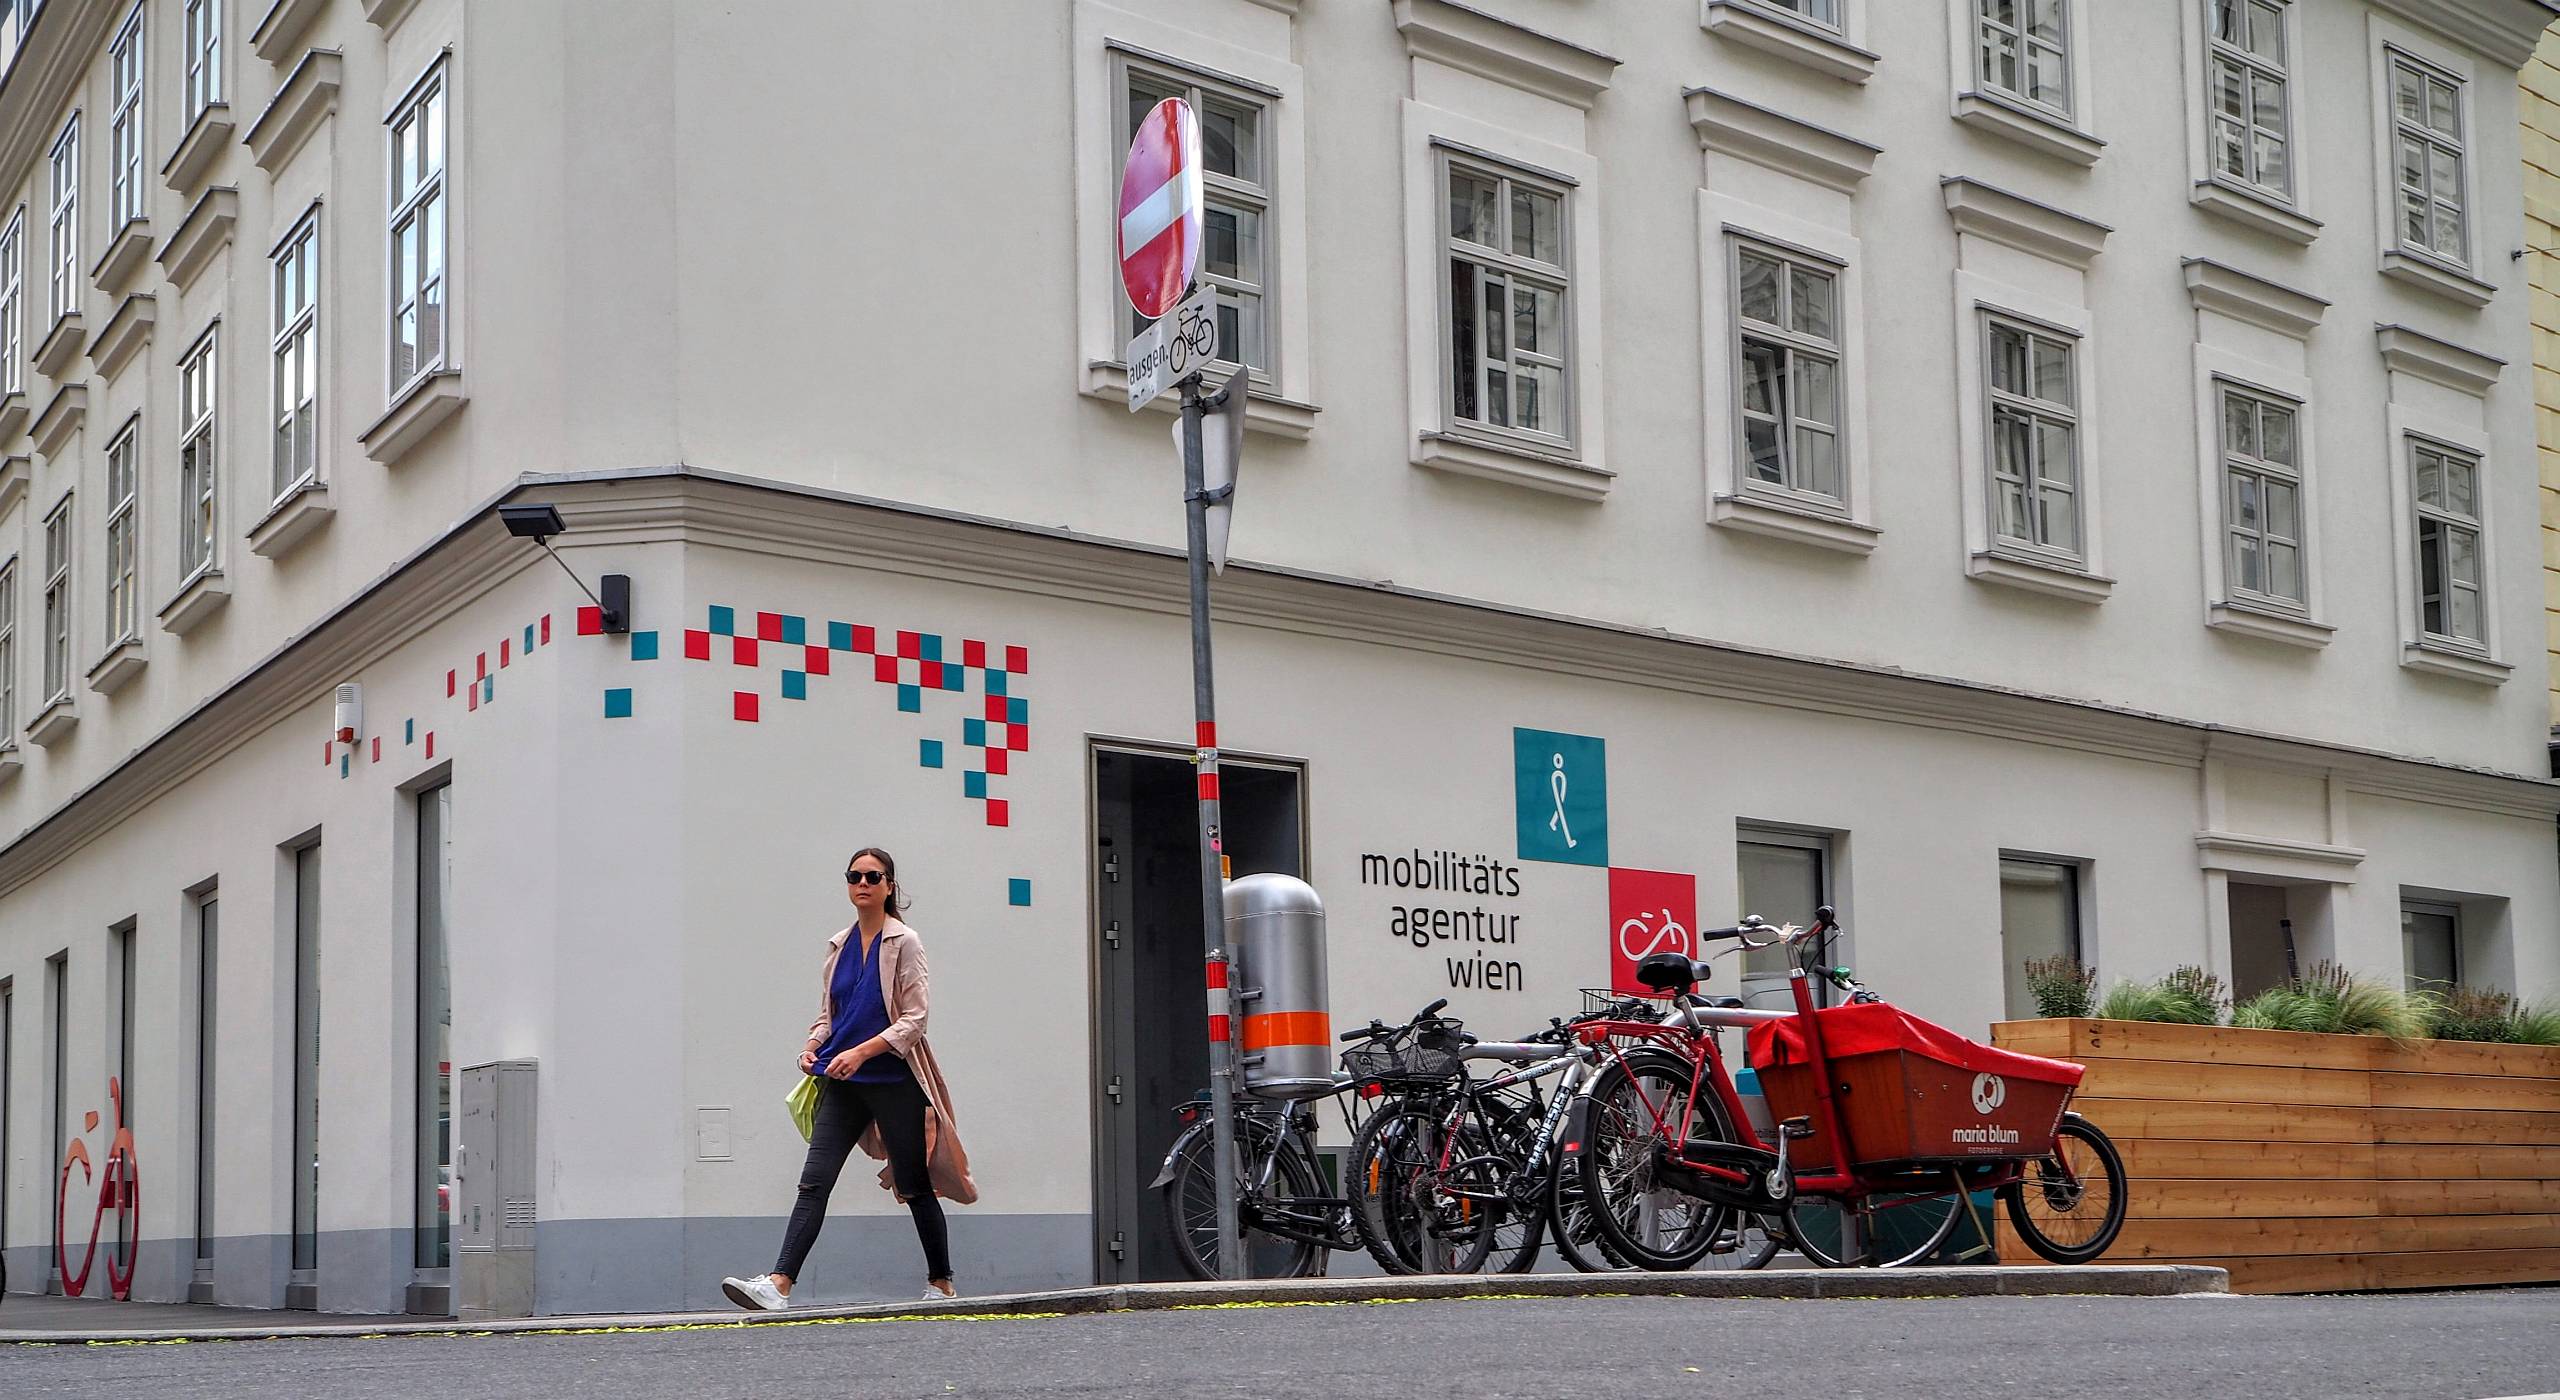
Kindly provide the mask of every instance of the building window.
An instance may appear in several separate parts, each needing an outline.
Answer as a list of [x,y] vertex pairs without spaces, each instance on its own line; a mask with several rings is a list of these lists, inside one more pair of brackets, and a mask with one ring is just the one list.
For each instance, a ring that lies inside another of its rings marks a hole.
[[416,1153],[414,1266],[423,1269],[444,1269],[450,1265],[451,1103],[451,1005],[448,949],[452,886],[452,788],[448,783],[420,793],[417,799],[417,886],[416,995],[417,1039],[414,1066]]
[[222,86],[223,0],[186,0],[183,19],[186,110],[190,124],[209,106],[224,100]]
[[78,310],[79,271],[78,260],[78,195],[79,119],[75,113],[53,146],[50,157],[50,285],[49,318],[55,321]]
[[105,528],[106,604],[106,645],[111,648],[139,637],[139,620],[137,524],[138,513],[137,482],[138,424],[128,426],[110,445],[107,455],[107,515]]
[[67,496],[47,518],[44,529],[44,588],[43,683],[45,700],[48,705],[68,699],[71,681],[70,669],[72,526],[72,500]]
[[1789,13],[1836,33],[1843,31],[1842,0],[1758,0],[1764,7]]
[[2419,63],[2394,50],[2389,59],[2392,90],[2395,187],[2398,213],[2397,240],[2402,249],[2427,255],[2460,266],[2469,265],[2463,164],[2464,144],[2463,83],[2439,70]]
[[[1270,254],[1267,246],[1272,200],[1265,99],[1241,89],[1177,71],[1123,62],[1123,123],[1116,134],[1115,148],[1124,154],[1138,123],[1164,98],[1182,98],[1199,115],[1204,203],[1199,279],[1216,287],[1219,343],[1222,360],[1246,365],[1260,378],[1270,377]],[[1130,333],[1134,336],[1147,322],[1130,309]]]
[[110,66],[113,102],[110,135],[110,230],[120,230],[127,222],[144,215],[146,189],[143,160],[143,85],[142,8],[137,4],[110,45]]
[[2299,404],[2219,384],[2226,575],[2235,596],[2296,610],[2306,607],[2303,515],[2298,434]]
[[1986,320],[1986,376],[1989,423],[1988,450],[1994,532],[2002,543],[2079,559],[2083,552],[2075,363],[2077,338],[2067,333],[1993,317]]
[[15,558],[0,565],[0,748],[5,748],[14,742],[17,731],[15,678],[17,664],[15,631],[17,620],[18,586],[18,567]]
[[[1756,915],[1773,924],[1811,925],[1818,908],[1832,901],[1832,838],[1818,834],[1745,827],[1739,833],[1737,853],[1742,915]],[[1778,947],[1745,952],[1742,970],[1745,997],[1775,993],[1783,998],[1790,966],[1788,949]],[[1815,988],[1818,1001],[1824,989]]]
[[2440,989],[2461,983],[2461,913],[2459,905],[2425,901],[2403,901],[2401,919],[2406,984],[2411,990]]
[[390,120],[390,266],[391,380],[394,396],[416,378],[443,366],[445,351],[447,92],[441,67],[424,80]]
[[2289,0],[2209,0],[2208,62],[2212,106],[2208,141],[2214,173],[2281,199],[2290,199],[2292,187],[2286,24]]
[[1456,421],[1542,437],[1564,446],[1571,442],[1568,248],[1570,208],[1568,189],[1444,153],[1441,162],[1447,282],[1445,320],[1450,415]]
[[194,1256],[199,1280],[209,1283],[216,1236],[215,1178],[217,1085],[219,928],[218,899],[210,892],[201,896],[196,908],[198,935],[195,1011],[196,1105],[195,1144]]
[[320,1044],[320,904],[321,848],[316,843],[291,852],[295,881],[291,923],[293,980],[291,1068],[294,1103],[291,1129],[289,1270],[294,1284],[316,1284],[320,1166],[318,1141]]
[[2069,0],[1974,0],[1977,81],[1982,88],[2069,119],[2073,109],[2070,74]]
[[1815,503],[1836,510],[1847,502],[1843,478],[1840,306],[1837,264],[1738,240],[1733,246],[1739,372],[1737,421],[1742,440],[1744,488],[1815,498]]
[[316,475],[317,321],[317,213],[302,224],[273,255],[274,317],[274,446],[272,467],[274,495],[279,499]]
[[181,576],[190,580],[214,564],[218,494],[217,445],[216,339],[210,332],[181,365],[180,544]]
[[24,206],[19,207],[0,234],[0,395],[23,392],[23,268]]
[[2421,628],[2425,636],[2477,648],[2486,644],[2481,557],[2481,525],[2478,490],[2481,459],[2437,443],[2412,438],[2410,445],[2416,513]]
[[2084,956],[2080,919],[2080,869],[2072,863],[2003,856],[1999,863],[2002,944],[2004,963],[2005,1013],[2009,1019],[2028,1019],[2040,1014],[2025,971],[2028,962],[2062,956],[2078,961]]

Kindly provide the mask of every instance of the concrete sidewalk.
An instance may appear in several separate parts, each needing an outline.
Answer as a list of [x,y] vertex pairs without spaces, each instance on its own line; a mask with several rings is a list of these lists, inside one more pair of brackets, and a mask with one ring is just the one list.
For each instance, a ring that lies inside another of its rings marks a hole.
[[115,1304],[13,1296],[0,1305],[0,1344],[60,1344],[468,1334],[549,1334],[953,1317],[1038,1316],[1197,1308],[1376,1303],[1470,1297],[1653,1296],[1784,1299],[2091,1295],[2151,1297],[2229,1292],[2224,1270],[2195,1266],[1997,1267],[1437,1276],[1123,1285],[967,1298],[949,1304],[924,1302],[807,1308],[763,1315],[733,1311],[575,1316],[473,1322],[268,1312],[163,1304]]

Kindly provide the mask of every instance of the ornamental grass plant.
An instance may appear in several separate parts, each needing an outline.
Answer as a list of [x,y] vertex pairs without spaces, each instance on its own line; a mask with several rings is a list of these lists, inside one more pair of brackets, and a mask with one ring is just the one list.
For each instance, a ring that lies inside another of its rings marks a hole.
[[2236,1027],[2336,1034],[2378,1035],[2397,1040],[2420,1039],[2430,1032],[2425,1002],[2392,984],[2358,976],[2326,959],[2288,983],[2264,991],[2236,1008],[2230,1023]]
[[2095,1001],[2096,971],[2069,954],[2058,954],[2048,958],[2028,960],[2023,966],[2030,993],[2036,1003],[2039,1016],[2047,1018],[2073,1018],[2090,1016]]
[[2118,981],[2111,987],[2094,1014],[2103,1019],[2212,1026],[2220,1023],[2220,981],[2202,969],[2185,965],[2157,982]]
[[2560,1006],[2527,1004],[2502,991],[2457,985],[2413,995],[2429,1036],[2440,1040],[2543,1046],[2560,1045]]

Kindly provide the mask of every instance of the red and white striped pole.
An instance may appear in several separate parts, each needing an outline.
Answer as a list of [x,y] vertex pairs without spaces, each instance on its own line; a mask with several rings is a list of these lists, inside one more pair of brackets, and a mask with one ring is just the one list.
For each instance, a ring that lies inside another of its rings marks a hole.
[[1238,1220],[1235,1102],[1237,1065],[1228,984],[1229,959],[1224,933],[1224,882],[1228,866],[1223,852],[1210,622],[1203,423],[1206,412],[1199,374],[1183,382],[1181,408],[1196,731],[1196,754],[1205,966],[1216,1191],[1218,1260],[1220,1277],[1234,1281],[1247,1277]]

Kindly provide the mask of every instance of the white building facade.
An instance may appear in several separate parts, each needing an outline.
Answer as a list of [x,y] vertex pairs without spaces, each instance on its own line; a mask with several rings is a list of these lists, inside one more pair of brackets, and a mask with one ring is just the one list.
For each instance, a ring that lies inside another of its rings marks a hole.
[[[953,1218],[964,1289],[1160,1275],[1167,1259],[1147,1181],[1202,1070],[1181,500],[1166,413],[1126,411],[1113,200],[1131,113],[1183,94],[1205,115],[1210,278],[1254,396],[1216,637],[1235,869],[1301,872],[1327,897],[1335,1019],[1398,1018],[1437,995],[1493,1033],[1540,1025],[1665,929],[1840,907],[1863,978],[1969,1034],[2021,1007],[2024,959],[2073,952],[2113,980],[2202,964],[2246,991],[2325,957],[2367,973],[2560,994],[2559,790],[2549,779],[2515,73],[2554,12],[2538,0],[1728,0],[1596,7],[1554,0],[979,0],[935,6],[482,0],[51,0],[0,19],[0,607],[0,1230],[11,1288],[54,1287],[58,1200],[71,1270],[118,1247],[70,1148],[103,1160],[122,1121],[140,1171],[133,1296],[361,1312],[452,1307],[463,1222],[450,1214],[456,1071],[533,1062],[531,1182],[502,1209],[543,1313],[701,1304],[776,1246],[802,1148],[780,1108],[852,848],[894,851],[934,968],[934,1033],[984,1195]],[[853,1170],[809,1274],[814,1296],[899,1295],[916,1267],[905,1214]],[[494,512],[556,504],[562,571]],[[606,632],[583,589],[629,579],[629,631]]]

